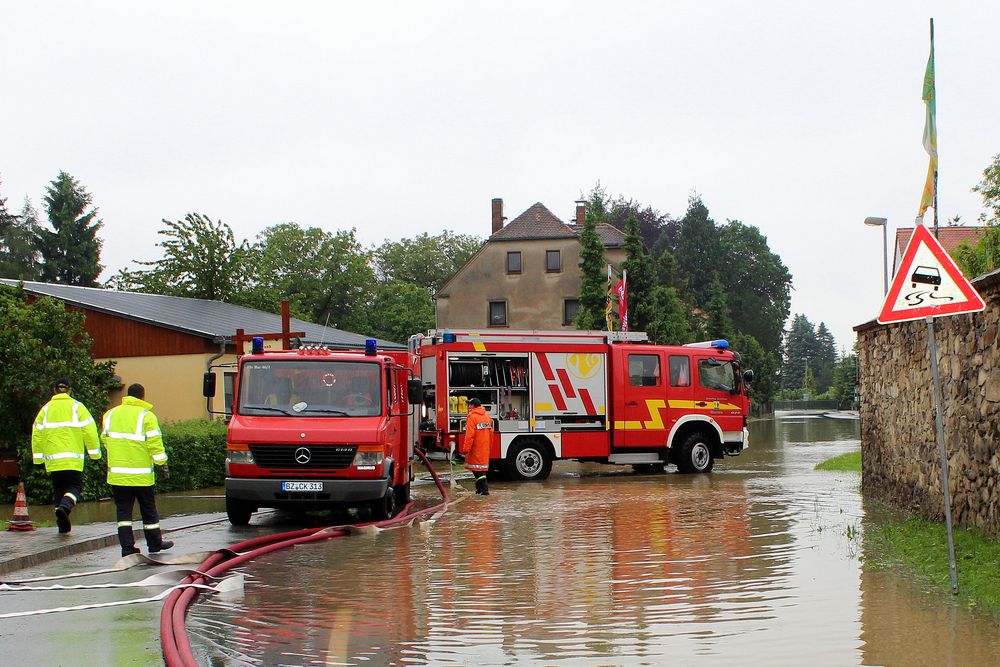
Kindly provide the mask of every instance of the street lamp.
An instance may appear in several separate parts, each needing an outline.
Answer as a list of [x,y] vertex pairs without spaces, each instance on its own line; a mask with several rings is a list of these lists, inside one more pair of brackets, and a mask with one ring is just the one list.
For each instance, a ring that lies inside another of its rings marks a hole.
[[870,226],[882,227],[883,235],[883,245],[884,289],[884,295],[887,295],[888,289],[888,275],[887,252],[887,219],[883,217],[866,217],[863,224]]

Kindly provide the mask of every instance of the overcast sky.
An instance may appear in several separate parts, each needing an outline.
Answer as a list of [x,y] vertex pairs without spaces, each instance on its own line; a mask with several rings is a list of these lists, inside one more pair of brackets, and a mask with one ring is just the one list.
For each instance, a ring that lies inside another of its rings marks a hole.
[[365,245],[447,229],[486,237],[490,232],[490,199],[502,196],[509,219],[539,200],[566,222],[573,217],[573,201],[596,184],[680,218],[693,191],[699,193],[718,224],[734,218],[759,228],[794,276],[792,311],[828,324],[841,348],[853,344],[853,326],[874,318],[882,302],[882,242],[880,230],[862,225],[865,216],[886,216],[892,229],[913,224],[928,163],[921,142],[924,119],[921,85],[929,48],[928,19],[934,16],[936,33],[941,223],[957,214],[971,225],[982,209],[980,196],[969,192],[1000,147],[999,2],[584,2],[44,2],[0,1],[0,120],[0,193],[16,211],[27,195],[42,214],[44,187],[65,169],[91,192],[103,223],[105,278],[134,260],[157,259],[160,222],[197,211],[230,224],[239,237],[252,238],[267,226],[289,221],[330,230],[355,228]]

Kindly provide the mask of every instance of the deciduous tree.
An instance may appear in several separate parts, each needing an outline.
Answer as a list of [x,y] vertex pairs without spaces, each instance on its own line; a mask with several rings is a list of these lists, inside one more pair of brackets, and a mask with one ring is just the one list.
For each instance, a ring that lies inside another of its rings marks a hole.
[[433,294],[482,246],[482,239],[471,235],[459,234],[446,230],[440,234],[433,236],[424,233],[412,238],[405,238],[399,241],[387,241],[374,250],[373,256],[376,275],[384,282],[401,282],[423,286]]
[[[0,441],[17,450],[20,475],[32,502],[47,503],[51,502],[51,488],[42,468],[33,466],[30,442],[31,425],[38,411],[51,397],[50,383],[60,377],[67,377],[73,382],[73,396],[85,404],[97,418],[108,406],[108,393],[117,383],[113,378],[114,362],[105,362],[95,365],[89,351],[91,340],[83,328],[83,316],[78,312],[67,310],[63,302],[45,296],[30,301],[22,289],[0,285],[0,320],[6,324],[0,330],[0,398]],[[86,477],[105,474],[102,466],[89,463],[85,468]],[[10,502],[12,487],[5,487],[1,493],[4,501]]]
[[166,239],[155,244],[163,249],[163,259],[137,262],[139,265],[153,267],[147,270],[130,271],[123,269],[108,283],[119,289],[204,299],[237,302],[246,291],[249,269],[250,247],[246,240],[237,242],[230,226],[220,221],[213,221],[207,216],[192,212],[179,221],[162,220],[165,227],[157,233]]

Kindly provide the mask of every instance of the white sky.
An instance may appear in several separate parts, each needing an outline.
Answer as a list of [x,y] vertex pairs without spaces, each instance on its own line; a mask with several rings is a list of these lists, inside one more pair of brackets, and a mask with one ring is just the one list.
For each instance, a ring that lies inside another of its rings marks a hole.
[[42,194],[61,169],[87,186],[103,220],[105,278],[134,259],[157,259],[160,222],[197,211],[230,224],[238,236],[252,238],[266,226],[289,221],[330,230],[355,227],[365,245],[447,229],[486,237],[490,230],[490,198],[502,196],[509,219],[539,200],[565,221],[573,217],[573,201],[600,180],[612,195],[626,195],[679,218],[696,189],[719,224],[731,218],[759,227],[794,276],[792,311],[828,324],[840,347],[851,347],[854,325],[875,318],[882,301],[881,231],[861,224],[866,216],[887,217],[892,229],[913,223],[928,164],[921,142],[924,119],[921,85],[928,52],[928,17],[935,17],[942,224],[957,213],[971,225],[982,208],[979,196],[969,191],[1000,147],[1000,87],[996,83],[1000,2],[588,2],[45,2],[0,1],[0,192],[16,211],[27,194],[44,218]]

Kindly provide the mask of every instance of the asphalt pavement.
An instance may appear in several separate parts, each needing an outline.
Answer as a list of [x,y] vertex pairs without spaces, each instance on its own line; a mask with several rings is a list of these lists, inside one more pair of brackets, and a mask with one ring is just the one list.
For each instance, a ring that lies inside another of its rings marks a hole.
[[[118,545],[116,525],[113,521],[75,525],[68,534],[59,534],[56,527],[37,527],[32,531],[0,531],[0,577],[21,569],[36,566],[62,558]],[[203,525],[217,523],[228,526],[225,512],[172,516],[161,518],[160,524],[166,538],[170,539],[171,534]],[[145,545],[141,528],[134,529],[137,546],[145,552]],[[133,525],[141,526],[141,521]]]

